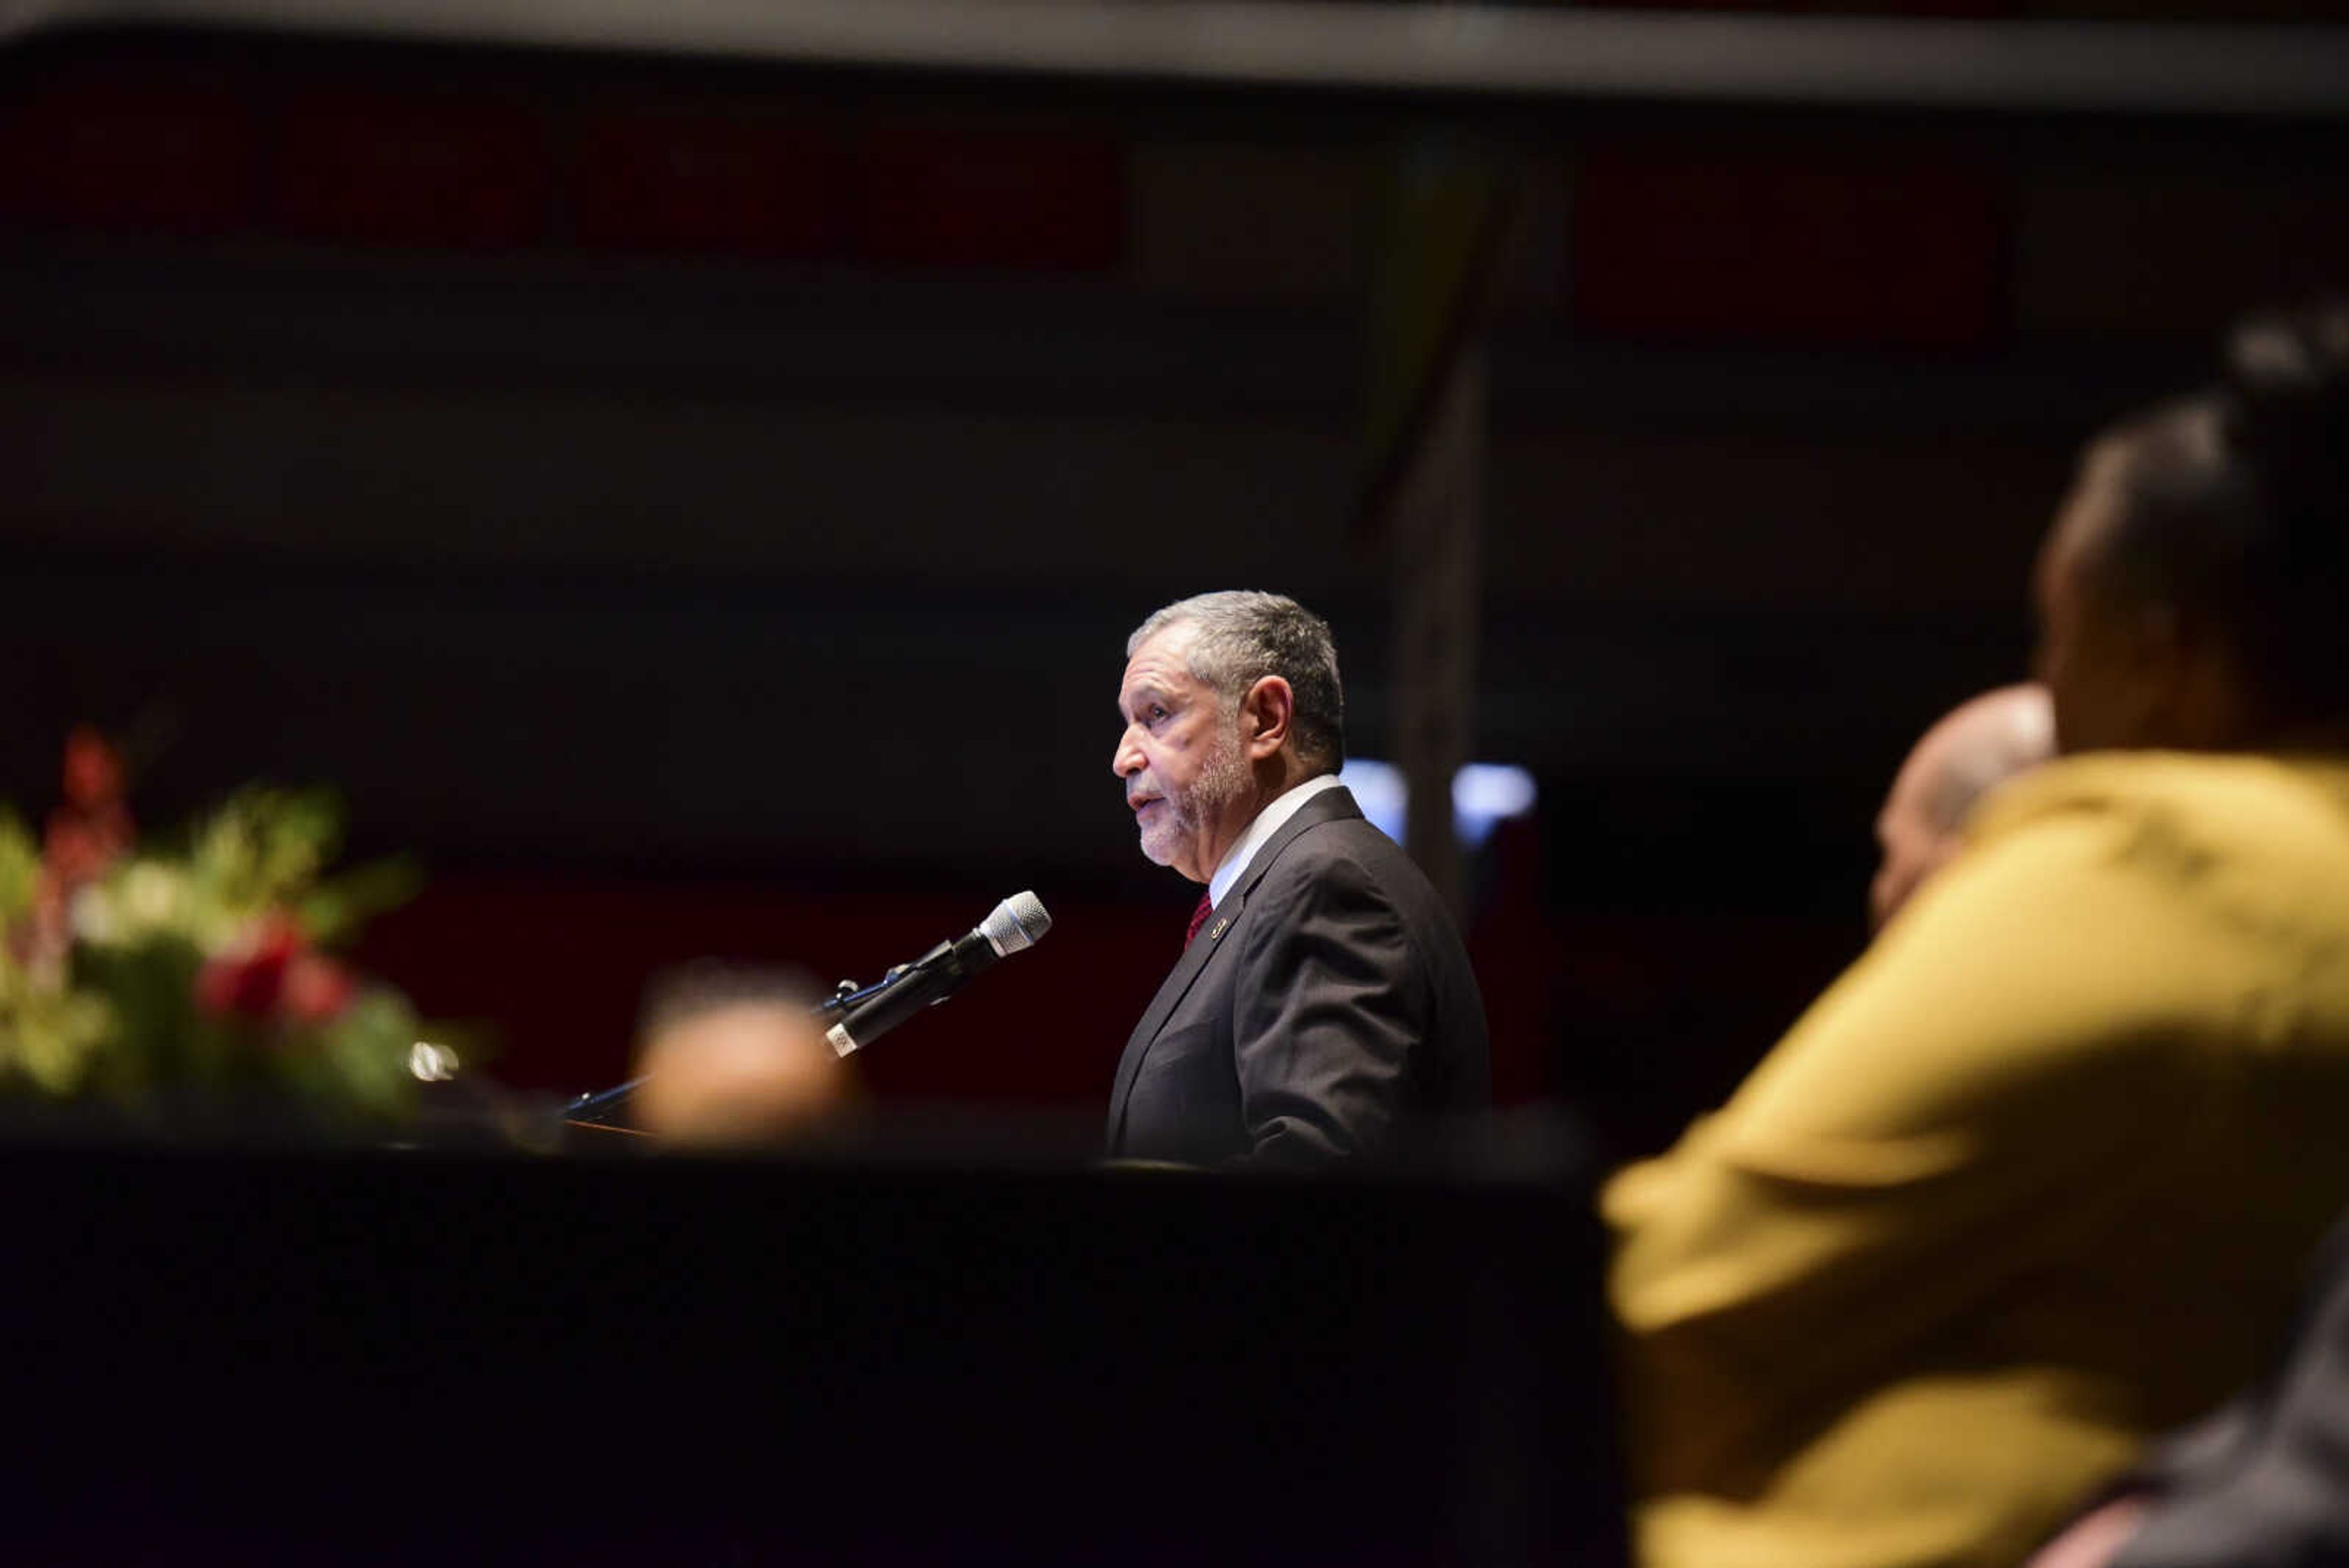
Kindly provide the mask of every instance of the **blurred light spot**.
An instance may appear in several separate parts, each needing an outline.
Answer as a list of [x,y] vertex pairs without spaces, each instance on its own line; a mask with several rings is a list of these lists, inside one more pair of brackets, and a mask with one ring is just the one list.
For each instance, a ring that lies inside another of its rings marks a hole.
[[415,1077],[424,1082],[440,1082],[450,1080],[456,1075],[460,1064],[457,1054],[448,1047],[425,1041],[418,1041],[413,1044],[409,1059],[409,1069]]
[[[1529,814],[1537,805],[1537,790],[1531,772],[1516,765],[1480,763],[1464,765],[1454,774],[1453,793],[1454,831],[1464,846],[1472,849],[1483,846],[1499,821]],[[1367,817],[1396,842],[1402,843],[1408,814],[1408,790],[1400,769],[1389,763],[1354,757],[1344,765],[1340,778],[1350,789]]]
[[1409,794],[1400,770],[1389,763],[1350,757],[1340,769],[1340,781],[1350,790],[1367,818],[1398,844],[1403,841]]

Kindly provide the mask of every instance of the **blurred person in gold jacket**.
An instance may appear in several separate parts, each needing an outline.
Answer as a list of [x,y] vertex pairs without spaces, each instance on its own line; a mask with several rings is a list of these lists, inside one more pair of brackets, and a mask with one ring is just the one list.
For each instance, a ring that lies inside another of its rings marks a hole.
[[1647,1568],[1987,1568],[2021,1563],[2087,1491],[2130,1463],[2148,1435],[2215,1405],[2247,1378],[2284,1322],[2307,1253],[2349,1199],[2349,310],[2256,323],[2236,336],[2223,385],[2126,421],[2093,444],[2043,550],[2034,582],[2060,759],[2005,786],[1977,813],[1964,851],[1920,888],[1731,1099],[1664,1157],[1619,1174],[1602,1200],[1618,1241],[1609,1288],[1623,1332],[1638,1552]]

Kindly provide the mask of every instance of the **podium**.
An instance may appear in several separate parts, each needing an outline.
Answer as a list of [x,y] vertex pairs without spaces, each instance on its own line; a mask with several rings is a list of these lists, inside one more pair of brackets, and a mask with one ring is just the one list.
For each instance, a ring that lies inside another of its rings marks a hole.
[[831,1162],[323,1152],[180,1153],[0,1151],[9,1218],[1,1534],[23,1561],[585,1562],[1455,1563],[1618,1564],[1624,1552],[1599,1275],[1602,1250],[1582,1173],[1392,1173],[1314,1180],[955,1163],[863,1155]]

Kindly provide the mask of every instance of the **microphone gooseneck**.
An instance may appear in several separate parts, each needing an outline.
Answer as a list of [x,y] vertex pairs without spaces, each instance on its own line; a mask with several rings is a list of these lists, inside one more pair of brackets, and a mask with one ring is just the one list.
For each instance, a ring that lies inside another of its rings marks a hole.
[[999,903],[978,927],[953,941],[942,942],[910,963],[897,967],[828,1028],[825,1038],[839,1056],[845,1056],[922,1010],[952,995],[973,977],[1003,958],[1030,947],[1050,929],[1051,919],[1033,891],[1022,891]]

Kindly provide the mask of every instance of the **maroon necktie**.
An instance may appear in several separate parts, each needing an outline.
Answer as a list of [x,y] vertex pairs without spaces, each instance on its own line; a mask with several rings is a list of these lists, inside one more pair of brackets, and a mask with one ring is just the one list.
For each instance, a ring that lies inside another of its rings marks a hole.
[[1185,940],[1185,949],[1188,948],[1210,915],[1213,906],[1211,896],[1204,892],[1190,919]]

